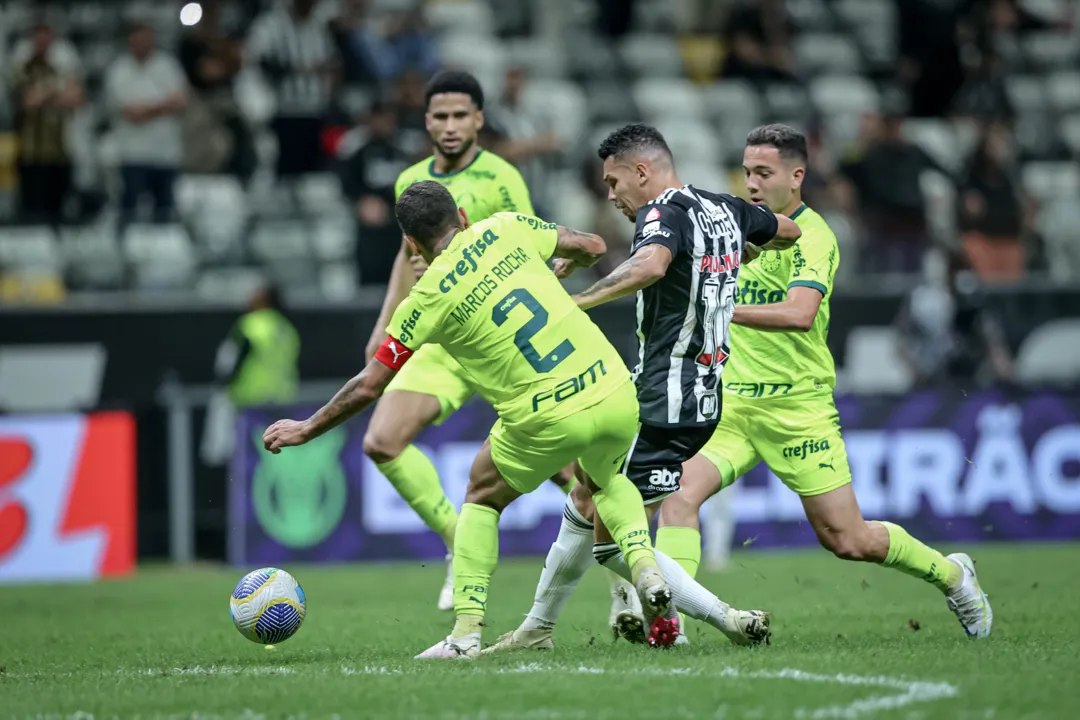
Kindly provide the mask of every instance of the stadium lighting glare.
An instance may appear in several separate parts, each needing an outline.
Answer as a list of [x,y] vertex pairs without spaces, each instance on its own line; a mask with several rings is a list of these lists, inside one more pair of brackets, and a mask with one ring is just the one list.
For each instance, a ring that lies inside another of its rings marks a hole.
[[184,5],[180,11],[180,20],[183,25],[188,26],[196,25],[200,21],[203,14],[203,9],[199,3],[193,2]]

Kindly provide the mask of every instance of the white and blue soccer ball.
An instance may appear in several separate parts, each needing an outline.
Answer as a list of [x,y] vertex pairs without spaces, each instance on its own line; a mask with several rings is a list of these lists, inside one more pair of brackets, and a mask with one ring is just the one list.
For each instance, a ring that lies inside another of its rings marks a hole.
[[242,578],[234,588],[230,601],[230,616],[239,632],[251,641],[267,645],[279,644],[292,636],[299,630],[306,613],[306,597],[304,591],[293,576],[281,569],[269,567],[253,571]]

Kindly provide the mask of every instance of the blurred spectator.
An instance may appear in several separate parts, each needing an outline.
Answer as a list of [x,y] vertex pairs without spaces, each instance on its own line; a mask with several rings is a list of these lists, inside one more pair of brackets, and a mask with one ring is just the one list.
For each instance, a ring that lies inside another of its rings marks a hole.
[[999,56],[993,50],[981,53],[980,62],[960,89],[955,100],[954,113],[958,117],[986,122],[1009,121],[1014,117],[1014,112],[1006,91],[1002,64]]
[[16,131],[18,139],[18,162],[20,189],[20,219],[25,222],[55,222],[61,218],[64,202],[72,186],[72,164],[67,145],[68,128],[74,111],[85,102],[80,60],[73,46],[65,41],[56,40],[52,27],[45,23],[34,25],[29,40],[16,46],[12,56],[12,89],[16,111]]
[[859,146],[855,158],[849,158],[842,166],[842,171],[853,183],[867,240],[864,253],[867,271],[918,273],[929,238],[925,201],[921,186],[920,178],[924,171],[935,170],[950,178],[949,173],[919,147],[905,140],[902,135],[902,118],[895,116],[881,117],[870,114],[863,117]]
[[724,34],[724,39],[728,52],[721,74],[726,78],[740,78],[752,81],[794,81],[793,60],[790,49],[791,33],[791,23],[782,3],[777,0],[737,0],[730,12]]
[[340,14],[330,22],[329,29],[342,62],[342,81],[351,86],[377,87],[382,79],[379,54],[381,50],[381,40],[378,34],[369,24],[369,0],[342,0]]
[[278,141],[277,171],[278,177],[289,177],[319,171],[324,166],[321,139],[323,120],[328,109],[339,69],[333,40],[326,25],[315,11],[315,0],[291,0],[286,6],[269,10],[254,21],[249,38],[249,53],[275,88],[276,110],[270,125]]
[[1011,382],[1013,375],[1012,356],[997,320],[984,308],[977,278],[964,268],[960,257],[935,248],[924,255],[923,281],[912,290],[896,322],[900,337],[899,352],[904,361],[910,366],[917,383],[921,385],[955,386],[988,385],[997,382]]
[[898,78],[907,88],[910,96],[910,115],[917,117],[942,117],[952,106],[954,97],[964,80],[960,49],[961,22],[967,15],[974,0],[903,0],[896,2],[898,17],[898,47],[900,58],[897,66]]
[[105,88],[108,104],[113,113],[123,187],[120,218],[121,228],[133,218],[141,194],[146,191],[153,200],[155,222],[171,221],[174,205],[173,186],[181,164],[183,152],[181,115],[187,105],[188,91],[182,68],[170,54],[156,48],[154,31],[148,25],[136,24],[129,29],[128,40],[129,51],[116,59],[107,70]]
[[354,85],[380,86],[392,82],[408,69],[415,69],[425,76],[429,76],[438,70],[440,65],[434,39],[426,27],[422,13],[417,10],[395,13],[389,20],[385,35],[373,28],[369,21],[369,0],[343,0],[341,14],[331,23],[330,27],[343,62],[344,78],[347,83]]
[[182,37],[179,48],[179,59],[193,91],[185,119],[185,170],[191,172],[214,173],[226,170],[244,179],[249,178],[254,169],[255,157],[251,134],[244,121],[233,93],[235,81],[243,66],[242,43],[238,37],[225,33],[222,27],[220,1],[203,2],[202,20]]
[[852,206],[850,185],[841,179],[836,159],[829,148],[821,125],[817,125],[806,134],[809,159],[806,175],[802,187],[802,196],[807,205],[820,212],[835,210],[849,212]]
[[280,293],[274,286],[266,285],[255,292],[250,299],[247,312],[237,320],[218,352],[215,364],[215,373],[219,380],[227,384],[230,398],[237,408],[274,404],[284,404],[295,400],[299,379],[298,366],[300,339],[294,326],[284,314]]
[[430,154],[431,150],[430,137],[426,127],[425,76],[415,69],[410,69],[400,75],[395,82],[393,97],[397,112],[397,122],[400,144],[412,160],[418,160]]
[[1054,28],[1054,23],[1021,7],[1017,0],[987,0],[975,5],[975,16],[980,34],[979,43],[982,48],[1003,56],[1006,65],[1011,69],[1020,70],[1022,66],[1022,53],[1018,42],[1021,34],[1033,31],[1047,30]]
[[547,178],[549,171],[545,161],[562,149],[562,143],[556,134],[548,129],[546,119],[529,112],[522,102],[526,81],[526,72],[520,68],[511,68],[507,73],[503,90],[496,105],[485,114],[487,122],[498,130],[502,138],[494,144],[491,149],[505,159],[517,166],[526,182],[538,215],[543,217],[550,208],[550,198],[547,192]]
[[596,32],[610,38],[619,38],[627,34],[631,27],[634,15],[634,8],[637,0],[594,0],[597,12],[595,27]]
[[1012,164],[1014,154],[1011,134],[1005,126],[996,124],[985,128],[975,151],[968,165],[966,176],[959,188],[959,228],[962,233],[964,250],[968,260],[981,280],[1018,280],[1024,272],[1024,249],[1022,241],[1024,209],[1017,184],[1014,180]]
[[362,284],[387,284],[395,258],[401,246],[401,233],[394,216],[395,186],[398,175],[408,167],[410,158],[398,141],[395,115],[391,105],[376,102],[369,110],[364,125],[353,129],[343,138],[340,148],[342,159],[338,167],[343,193],[353,205],[357,224],[357,258],[360,264],[359,275]]

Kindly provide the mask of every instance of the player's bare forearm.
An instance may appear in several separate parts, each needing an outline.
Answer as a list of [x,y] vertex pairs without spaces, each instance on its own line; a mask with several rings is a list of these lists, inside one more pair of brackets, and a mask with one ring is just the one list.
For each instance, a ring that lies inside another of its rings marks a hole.
[[779,332],[808,332],[812,327],[823,295],[814,289],[803,287],[794,287],[789,290],[788,299],[782,302],[762,305],[752,305],[740,304],[735,307],[732,322],[736,324],[759,330]]
[[363,371],[348,381],[324,406],[305,421],[307,436],[305,441],[316,438],[360,413],[377,400],[381,395],[394,373],[381,362],[374,360],[369,362]]
[[801,237],[801,229],[795,222],[783,215],[777,215],[778,227],[776,235],[761,247],[766,250],[777,250],[781,251],[786,250],[793,246],[797,240]]
[[651,244],[645,246],[616,268],[607,276],[574,297],[575,302],[583,309],[589,309],[596,306],[628,295],[650,286],[663,278],[672,259],[670,249],[657,244]]
[[557,229],[558,237],[555,252],[555,257],[568,259],[577,267],[591,267],[603,257],[607,249],[605,241],[598,235],[579,231],[560,225]]

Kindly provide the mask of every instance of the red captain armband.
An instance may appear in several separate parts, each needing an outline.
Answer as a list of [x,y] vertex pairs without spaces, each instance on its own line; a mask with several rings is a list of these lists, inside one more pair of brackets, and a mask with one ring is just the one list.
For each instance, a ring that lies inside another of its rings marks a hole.
[[409,358],[413,355],[413,351],[404,346],[400,341],[392,337],[388,336],[384,343],[380,346],[375,355],[375,359],[395,371],[400,371]]

